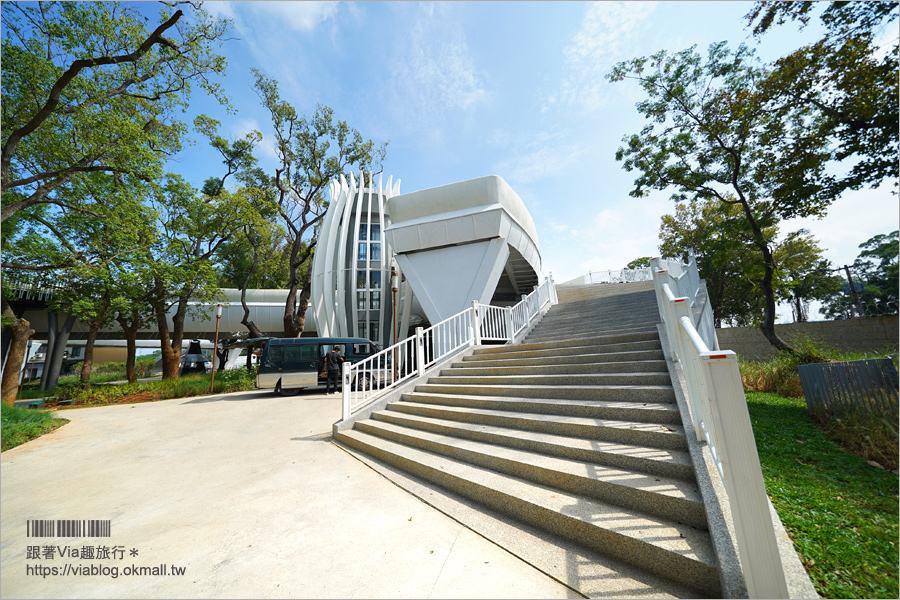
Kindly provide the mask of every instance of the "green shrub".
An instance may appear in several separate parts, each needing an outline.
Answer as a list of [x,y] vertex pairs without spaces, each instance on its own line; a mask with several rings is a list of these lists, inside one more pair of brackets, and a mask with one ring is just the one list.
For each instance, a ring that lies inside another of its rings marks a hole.
[[[803,392],[798,369],[800,365],[824,362],[845,361],[884,357],[888,352],[877,353],[843,352],[827,346],[809,337],[797,337],[790,342],[798,354],[781,351],[772,359],[768,361],[739,360],[739,368],[743,384],[745,389],[778,394],[785,397],[803,397]],[[896,367],[898,358],[894,349],[893,361]]]
[[56,418],[48,411],[9,406],[5,402],[2,406],[2,430],[0,434],[2,438],[2,451],[15,447],[57,428],[68,422],[68,420]]

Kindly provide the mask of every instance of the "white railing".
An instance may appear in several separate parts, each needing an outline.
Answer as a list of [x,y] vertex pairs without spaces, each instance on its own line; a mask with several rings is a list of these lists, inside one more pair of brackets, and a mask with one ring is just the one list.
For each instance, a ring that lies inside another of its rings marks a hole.
[[665,259],[652,259],[651,265],[658,304],[673,356],[681,365],[687,389],[687,398],[698,441],[706,442],[725,487],[734,520],[736,540],[742,568],[750,598],[788,598],[788,591],[773,526],[756,446],[735,353],[728,350],[719,350],[704,284],[699,278],[695,259],[691,253],[687,264]]
[[363,360],[353,364],[344,363],[342,377],[342,419],[347,419],[354,413],[404,382],[425,374],[430,368],[467,347],[481,344],[485,341],[512,343],[517,335],[540,315],[544,307],[557,302],[555,287],[551,276],[513,307],[499,307],[473,302],[473,306],[427,329],[417,328],[414,335]]
[[650,281],[652,278],[651,269],[647,268],[640,268],[638,269],[624,269],[589,272],[585,277],[584,283],[589,284],[612,283],[621,283],[645,281]]

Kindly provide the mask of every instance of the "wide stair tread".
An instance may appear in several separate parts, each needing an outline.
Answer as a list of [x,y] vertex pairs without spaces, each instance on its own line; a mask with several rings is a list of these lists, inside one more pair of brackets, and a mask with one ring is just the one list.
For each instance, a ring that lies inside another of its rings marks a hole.
[[487,375],[444,373],[453,369],[445,369],[440,375],[427,379],[428,383],[437,383],[471,385],[529,385],[542,386],[575,385],[603,386],[608,385],[668,385],[671,380],[667,372],[600,373],[562,374],[553,371],[537,374],[519,374]]
[[427,430],[454,436],[540,452],[551,455],[614,467],[635,469],[648,474],[661,475],[692,482],[696,481],[689,454],[685,451],[630,444],[609,442],[601,440],[516,429],[479,423],[472,423],[402,412],[388,409],[372,413],[371,418],[414,428]]
[[648,474],[597,464],[586,465],[582,462],[562,457],[549,456],[523,449],[514,448],[471,439],[463,439],[436,432],[409,428],[399,424],[376,420],[360,421],[358,429],[377,436],[514,476],[594,498],[660,517],[668,518],[702,529],[707,528],[702,499],[695,483],[664,476]]
[[468,362],[453,363],[450,368],[442,369],[440,373],[447,376],[494,376],[540,374],[623,374],[646,373],[662,373],[667,375],[665,361],[618,361],[616,362],[601,362],[549,364],[517,365],[496,366],[493,362],[487,364]]
[[687,442],[682,425],[675,423],[661,422],[657,420],[642,421],[635,419],[629,420],[614,418],[575,416],[537,412],[514,411],[505,409],[456,406],[426,402],[403,401],[389,404],[390,410],[431,417],[490,425],[576,437],[586,437],[613,442],[646,446],[674,450],[687,450]]
[[388,440],[356,429],[339,433],[339,440],[409,472],[467,496],[490,507],[578,542],[618,559],[699,589],[713,596],[719,594],[717,563],[708,532],[689,525],[634,510],[623,510],[622,506],[464,462],[442,454],[438,454]]
[[492,395],[504,397],[515,396],[533,398],[630,401],[639,402],[675,402],[674,390],[671,385],[606,385],[602,386],[580,385],[561,385],[542,387],[531,385],[477,384],[427,383],[416,386],[416,391],[456,394]]
[[661,349],[641,350],[614,352],[596,352],[594,348],[584,348],[583,352],[564,355],[527,356],[511,357],[507,354],[487,355],[471,355],[463,357],[462,362],[452,364],[456,366],[461,364],[474,366],[503,365],[515,366],[534,365],[554,365],[583,363],[600,364],[617,364],[627,361],[649,361],[662,362],[665,369],[665,362],[663,353]]

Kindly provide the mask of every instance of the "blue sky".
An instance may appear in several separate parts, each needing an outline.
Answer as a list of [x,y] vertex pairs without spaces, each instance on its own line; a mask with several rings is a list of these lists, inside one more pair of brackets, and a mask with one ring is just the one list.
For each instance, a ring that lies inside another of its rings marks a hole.
[[[638,256],[657,255],[660,217],[675,210],[666,191],[639,200],[628,197],[634,179],[613,158],[623,136],[639,131],[644,122],[633,106],[642,96],[633,83],[610,84],[603,77],[616,62],[666,49],[674,52],[696,44],[701,51],[715,41],[750,44],[768,62],[817,37],[817,22],[800,33],[794,23],[774,30],[758,42],[750,37],[743,18],[752,2],[464,2],[442,3],[384,2],[206,2],[209,12],[234,19],[235,38],[222,45],[230,66],[224,86],[238,112],[233,116],[198,96],[191,107],[223,121],[222,135],[241,136],[252,128],[270,136],[269,122],[252,88],[252,66],[279,81],[281,94],[302,114],[310,114],[318,102],[335,108],[335,115],[377,142],[389,141],[383,173],[402,179],[401,194],[494,173],[504,178],[522,198],[536,223],[544,270],[560,283],[594,270],[617,269]],[[808,227],[836,265],[850,264],[858,254],[858,245],[874,235],[898,228],[898,202],[889,184],[877,189],[849,193],[835,201],[825,219],[784,222],[782,232]],[[173,169],[185,174],[198,187],[206,177],[219,172],[216,156],[200,145],[186,149]],[[264,166],[274,165],[266,138],[259,151]]]

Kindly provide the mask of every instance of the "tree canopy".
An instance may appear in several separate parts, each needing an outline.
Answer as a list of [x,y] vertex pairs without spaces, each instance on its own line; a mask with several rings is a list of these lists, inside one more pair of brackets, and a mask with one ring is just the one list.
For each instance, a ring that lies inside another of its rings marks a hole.
[[899,131],[897,81],[900,74],[897,37],[893,35],[887,47],[878,47],[879,39],[898,17],[898,2],[841,2],[758,1],[745,17],[755,36],[761,37],[773,27],[791,21],[799,21],[801,28],[807,25],[813,13],[825,5],[819,16],[826,32],[821,39],[800,48],[776,61],[766,83],[773,104],[811,109],[813,118],[811,134],[830,140],[834,149],[834,160],[850,160],[852,166],[846,173],[828,177],[829,194],[836,195],[847,189],[857,189],[866,185],[876,186],[885,180],[898,184],[898,139]]
[[814,116],[808,108],[774,103],[765,83],[770,72],[755,58],[752,50],[742,45],[732,53],[724,42],[712,44],[704,58],[692,48],[670,55],[667,51],[617,64],[607,77],[612,81],[635,80],[647,97],[635,106],[650,122],[637,134],[626,136],[616,155],[626,170],[638,172],[630,195],[638,199],[654,189],[671,190],[674,201],[711,199],[739,208],[751,237],[750,243],[761,253],[764,270],[759,281],[765,301],[765,315],[759,327],[777,349],[792,350],[774,331],[776,297],[774,279],[776,267],[766,230],[782,219],[823,214],[833,197],[827,192],[825,167],[831,156],[826,140],[809,135]]
[[224,73],[225,60],[212,49],[227,33],[229,22],[212,18],[202,9],[189,9],[188,15],[167,5],[161,12],[159,24],[151,24],[135,8],[115,2],[4,2],[1,7],[4,26],[2,86],[2,160],[0,166],[3,199],[2,222],[23,209],[40,204],[71,206],[69,190],[72,183],[89,173],[105,172],[119,176],[132,175],[148,180],[162,176],[164,159],[178,151],[185,126],[175,117],[185,107],[194,85],[226,102],[213,76]]

